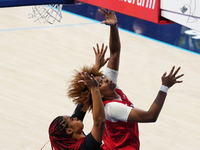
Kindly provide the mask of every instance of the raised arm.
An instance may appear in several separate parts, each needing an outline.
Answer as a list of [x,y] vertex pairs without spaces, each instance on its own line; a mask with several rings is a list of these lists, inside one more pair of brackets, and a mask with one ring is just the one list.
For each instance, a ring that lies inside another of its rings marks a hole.
[[105,115],[104,108],[101,96],[99,89],[98,83],[93,76],[89,76],[86,72],[83,72],[79,74],[82,76],[83,80],[79,81],[85,83],[85,84],[91,92],[93,104],[93,121],[94,123],[92,128],[91,133],[95,140],[100,143],[102,142],[104,132],[105,124]]
[[110,59],[108,63],[107,67],[111,69],[116,70],[118,71],[119,67],[120,55],[120,51],[121,47],[119,35],[117,21],[117,19],[114,11],[109,11],[111,10],[106,11],[105,9],[99,9],[99,12],[104,16],[106,20],[101,22],[103,24],[110,25],[110,37],[109,41],[110,55]]
[[[99,70],[106,64],[109,59],[110,58],[106,58],[105,60],[105,54],[107,50],[107,46],[104,47],[104,42],[101,47],[101,50],[98,44],[96,44],[96,49],[94,46],[93,48],[95,55],[95,62],[94,67],[98,70]],[[84,107],[83,103],[79,104],[78,104],[75,109],[72,115],[73,118],[76,118],[77,116],[78,120],[84,121],[83,120],[85,116],[86,112],[85,112],[81,109]]]
[[80,119],[83,123],[83,120],[85,116],[86,112],[82,111],[83,106],[84,106],[82,102],[81,104],[77,104],[77,105],[71,117],[74,118],[76,118],[77,117],[79,121]]
[[176,76],[178,72],[180,69],[180,67],[174,72],[175,67],[173,67],[170,72],[168,76],[165,76],[168,74],[165,72],[162,77],[162,85],[160,90],[156,98],[152,104],[148,111],[144,111],[139,109],[132,109],[128,117],[128,122],[155,122],[157,119],[163,106],[167,94],[168,88],[172,87],[175,83],[180,83],[183,81],[178,81],[176,80],[183,76],[183,74]]

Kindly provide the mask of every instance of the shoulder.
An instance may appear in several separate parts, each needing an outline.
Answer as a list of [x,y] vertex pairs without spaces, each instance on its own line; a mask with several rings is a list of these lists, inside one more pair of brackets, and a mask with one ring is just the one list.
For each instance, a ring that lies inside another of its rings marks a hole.
[[128,105],[121,103],[123,102],[118,101],[120,102],[111,102],[106,104],[104,108],[106,116],[106,118],[107,120],[112,122],[121,121],[127,121],[128,116],[132,108],[133,107],[126,106]]
[[118,100],[119,101],[115,101],[107,103],[104,107],[105,111],[107,110],[108,111],[112,111],[112,110],[116,111],[122,109],[129,107],[128,106],[122,102]]
[[84,139],[83,143],[80,150],[91,150],[98,149],[101,145],[101,143],[98,143],[94,138],[90,132]]
[[105,108],[117,108],[119,106],[124,105],[121,101],[117,100],[114,100],[109,102],[105,105],[104,109]]

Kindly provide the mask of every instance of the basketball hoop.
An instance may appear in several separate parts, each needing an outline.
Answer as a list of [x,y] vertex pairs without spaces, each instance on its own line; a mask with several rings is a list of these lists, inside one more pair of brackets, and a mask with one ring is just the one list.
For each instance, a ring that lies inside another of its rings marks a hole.
[[29,18],[32,18],[34,22],[38,21],[42,24],[46,23],[46,22],[50,24],[52,24],[56,21],[60,22],[62,18],[62,14],[61,9],[62,11],[62,5],[60,4],[54,4],[50,5],[40,5],[32,6],[31,8],[31,12],[32,13],[28,14]]

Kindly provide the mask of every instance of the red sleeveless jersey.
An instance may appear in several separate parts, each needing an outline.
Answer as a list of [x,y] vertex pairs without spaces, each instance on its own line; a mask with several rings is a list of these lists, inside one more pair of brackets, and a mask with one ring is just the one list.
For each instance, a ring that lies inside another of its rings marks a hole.
[[[125,122],[121,121],[113,122],[106,120],[106,124],[105,129],[103,140],[104,144],[102,146],[103,149],[108,150],[139,150],[140,143],[139,140],[139,136],[138,123]],[[130,102],[126,96],[120,89],[116,89],[117,94],[121,96],[122,101],[118,100],[107,100],[103,102],[104,106],[109,103],[114,102],[118,102],[134,108],[132,103]]]

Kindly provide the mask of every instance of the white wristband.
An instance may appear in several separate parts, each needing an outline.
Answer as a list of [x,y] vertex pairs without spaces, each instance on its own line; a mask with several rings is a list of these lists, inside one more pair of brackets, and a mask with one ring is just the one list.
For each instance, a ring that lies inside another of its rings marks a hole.
[[160,89],[160,91],[167,93],[167,92],[169,88],[167,86],[163,85],[162,85]]

